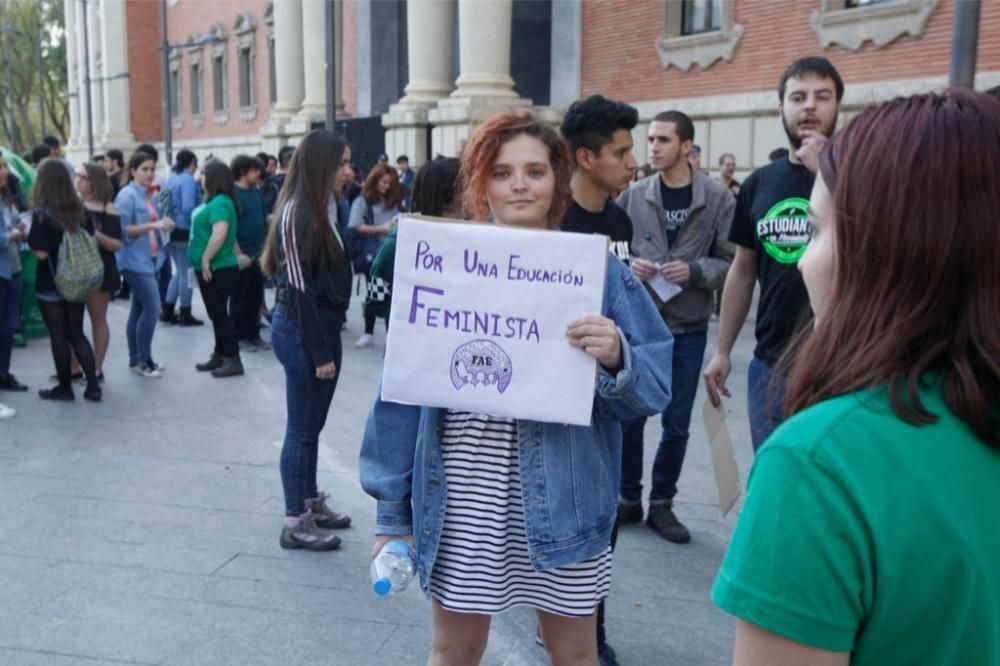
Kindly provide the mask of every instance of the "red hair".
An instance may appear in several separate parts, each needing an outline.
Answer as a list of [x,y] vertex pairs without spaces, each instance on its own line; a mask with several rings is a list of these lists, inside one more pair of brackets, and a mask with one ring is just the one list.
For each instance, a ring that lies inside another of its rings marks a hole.
[[1000,263],[999,189],[996,182],[996,165],[1000,163],[1000,103],[984,94],[952,89],[942,94],[927,94],[897,99],[864,111],[836,135],[820,157],[820,176],[833,194],[835,247],[834,272],[828,310],[802,343],[791,369],[785,407],[791,415],[823,400],[864,389],[885,388],[897,416],[919,426],[938,420],[920,401],[917,388],[928,372],[936,373],[947,407],[986,443],[1000,450]]
[[[395,169],[388,165],[376,165],[369,173],[362,188],[362,193],[366,200],[374,205],[381,202],[386,210],[398,208],[405,195],[405,190],[399,182]],[[390,175],[393,183],[383,199],[379,191],[379,182],[384,175]]]
[[558,229],[571,197],[570,183],[573,171],[571,159],[566,145],[554,129],[544,124],[528,111],[502,111],[490,117],[476,127],[462,154],[461,177],[464,192],[463,201],[466,213],[474,219],[485,220],[490,216],[486,193],[488,181],[503,145],[521,135],[527,135],[540,141],[547,149],[550,165],[555,177],[555,192],[547,217],[547,228]]

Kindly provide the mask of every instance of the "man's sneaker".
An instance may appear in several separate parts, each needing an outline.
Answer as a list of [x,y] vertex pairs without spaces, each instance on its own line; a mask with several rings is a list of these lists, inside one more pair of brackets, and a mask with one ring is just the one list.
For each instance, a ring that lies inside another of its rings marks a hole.
[[222,365],[211,371],[211,375],[216,378],[221,378],[241,376],[245,373],[239,355],[232,357],[223,357]]
[[162,377],[162,372],[151,359],[146,361],[129,367],[131,371],[147,378],[158,378]]
[[58,384],[50,389],[40,389],[38,392],[40,398],[45,400],[66,401],[72,401],[76,399],[71,385]]
[[16,414],[16,410],[0,402],[0,419],[5,419],[14,417]]
[[688,543],[691,537],[689,531],[677,518],[672,509],[672,501],[650,504],[646,522],[648,526],[656,531],[664,538],[674,543],[683,544]]
[[605,642],[598,646],[598,657],[600,666],[620,666],[616,656],[615,652],[611,646]]
[[373,335],[365,333],[361,335],[355,343],[355,348],[360,348],[369,347],[373,345]]
[[618,527],[627,524],[641,522],[643,515],[642,502],[628,502],[620,501],[618,505],[616,523]]
[[315,518],[316,525],[321,528],[332,529],[341,529],[349,527],[352,519],[348,516],[335,512],[326,504],[326,500],[329,499],[329,495],[322,491],[319,496],[315,498],[305,500],[306,507]]
[[335,535],[329,534],[319,529],[316,524],[316,517],[308,511],[305,515],[301,516],[295,526],[283,526],[279,542],[282,548],[291,549],[302,549],[314,551],[327,551],[337,549],[340,545],[341,539]]

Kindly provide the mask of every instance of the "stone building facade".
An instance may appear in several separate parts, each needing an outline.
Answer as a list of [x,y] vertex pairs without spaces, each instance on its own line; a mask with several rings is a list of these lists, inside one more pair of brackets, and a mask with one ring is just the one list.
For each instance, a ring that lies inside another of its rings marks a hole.
[[[573,98],[597,92],[637,105],[643,121],[636,130],[636,158],[645,161],[645,130],[653,114],[669,108],[682,109],[696,120],[696,142],[703,147],[703,167],[712,167],[723,152],[735,153],[741,174],[766,162],[768,152],[786,142],[777,116],[776,83],[784,67],[799,56],[826,55],[840,70],[847,85],[844,118],[868,104],[904,94],[944,87],[947,78],[955,0],[340,0],[330,3],[335,17],[337,118],[369,119],[379,130],[379,143],[391,156],[406,153],[417,166],[434,153],[457,154],[475,119],[499,107],[533,108],[554,123]],[[292,144],[326,117],[326,40],[327,0],[166,0],[174,147],[222,157]],[[160,3],[149,0],[88,0],[94,150],[163,142],[160,43]],[[83,157],[87,149],[80,0],[65,0],[72,134],[67,146],[72,157]],[[977,88],[1000,85],[1000,2],[982,3]]]

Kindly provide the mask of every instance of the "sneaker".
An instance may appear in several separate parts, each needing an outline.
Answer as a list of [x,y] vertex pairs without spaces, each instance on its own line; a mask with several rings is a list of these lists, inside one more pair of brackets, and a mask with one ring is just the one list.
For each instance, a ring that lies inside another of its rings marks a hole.
[[71,385],[61,385],[61,384],[49,389],[40,389],[38,393],[40,398],[45,400],[66,401],[72,401],[76,399]]
[[177,324],[182,327],[190,327],[203,326],[204,322],[194,317],[191,313],[190,308],[181,308],[180,314],[177,318]]
[[178,319],[174,310],[174,306],[163,306],[159,319],[160,323],[171,324],[178,324]]
[[616,656],[615,652],[611,646],[605,642],[598,646],[598,652],[599,666],[620,666]]
[[656,531],[664,538],[674,543],[681,544],[689,543],[691,537],[689,531],[677,518],[672,509],[672,501],[650,504],[646,522],[648,526]]
[[165,365],[156,362],[152,359],[150,359],[149,362],[153,367],[161,373],[164,373],[167,369]]
[[374,342],[373,335],[365,333],[361,335],[355,343],[355,348],[363,348],[372,346]]
[[330,497],[327,493],[321,492],[319,496],[315,498],[305,500],[306,507],[315,518],[316,525],[321,528],[332,529],[341,529],[349,527],[352,519],[348,516],[334,512],[325,502]]
[[27,391],[28,387],[18,381],[14,375],[10,373],[2,373],[0,376],[0,390],[18,391],[17,392]]
[[246,340],[239,340],[239,351],[249,353],[254,353],[258,351],[258,347],[250,341]]
[[298,523],[294,526],[283,526],[279,542],[281,548],[290,549],[300,548],[312,551],[329,551],[339,548],[341,540],[338,536],[321,531],[316,524],[316,516],[308,512],[300,517]]
[[14,417],[16,414],[16,410],[0,402],[0,419],[6,419]]
[[641,502],[629,502],[619,501],[617,512],[616,525],[619,527],[626,524],[641,522],[643,515],[643,508]]
[[162,377],[162,373],[152,360],[148,360],[148,361],[131,366],[130,365],[130,370],[135,373],[148,378],[158,378]]

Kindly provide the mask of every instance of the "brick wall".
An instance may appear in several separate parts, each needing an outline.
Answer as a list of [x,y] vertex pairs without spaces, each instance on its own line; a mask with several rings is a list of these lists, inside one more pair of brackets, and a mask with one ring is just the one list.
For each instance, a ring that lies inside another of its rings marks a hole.
[[[917,38],[902,36],[882,50],[868,44],[855,53],[836,45],[821,50],[808,18],[821,7],[821,0],[735,0],[734,20],[745,29],[730,61],[718,61],[704,70],[695,64],[687,72],[662,67],[655,45],[663,30],[664,2],[673,0],[596,0],[583,2],[582,86],[584,94],[598,93],[630,101],[696,97],[775,89],[782,70],[798,57],[819,54],[833,61],[847,84],[948,75],[954,0],[942,0],[927,22],[924,34]],[[1000,2],[986,2],[982,4],[978,58],[978,71],[1000,71]]]
[[[201,48],[203,122],[200,127],[195,126],[191,118],[190,69],[189,51],[183,48],[174,53],[181,53],[181,94],[183,126],[172,130],[175,148],[183,147],[184,140],[189,140],[255,134],[270,116],[270,91],[268,37],[270,28],[263,20],[268,0],[180,0],[174,5],[167,8],[168,37],[171,43],[185,43],[193,35],[205,36],[215,24],[220,23],[225,27],[226,43],[226,82],[228,109],[228,120],[221,124],[216,123],[214,109],[212,56],[215,45],[207,44]],[[232,32],[239,14],[250,13],[255,27],[253,35],[254,53],[254,94],[256,113],[251,120],[241,120],[238,67],[238,52],[239,36]],[[158,3],[139,0],[140,4],[148,4],[157,7]]]
[[160,37],[159,3],[146,0],[126,0],[127,48],[131,130],[137,142],[154,142],[163,140],[162,119],[161,62],[158,49]]

